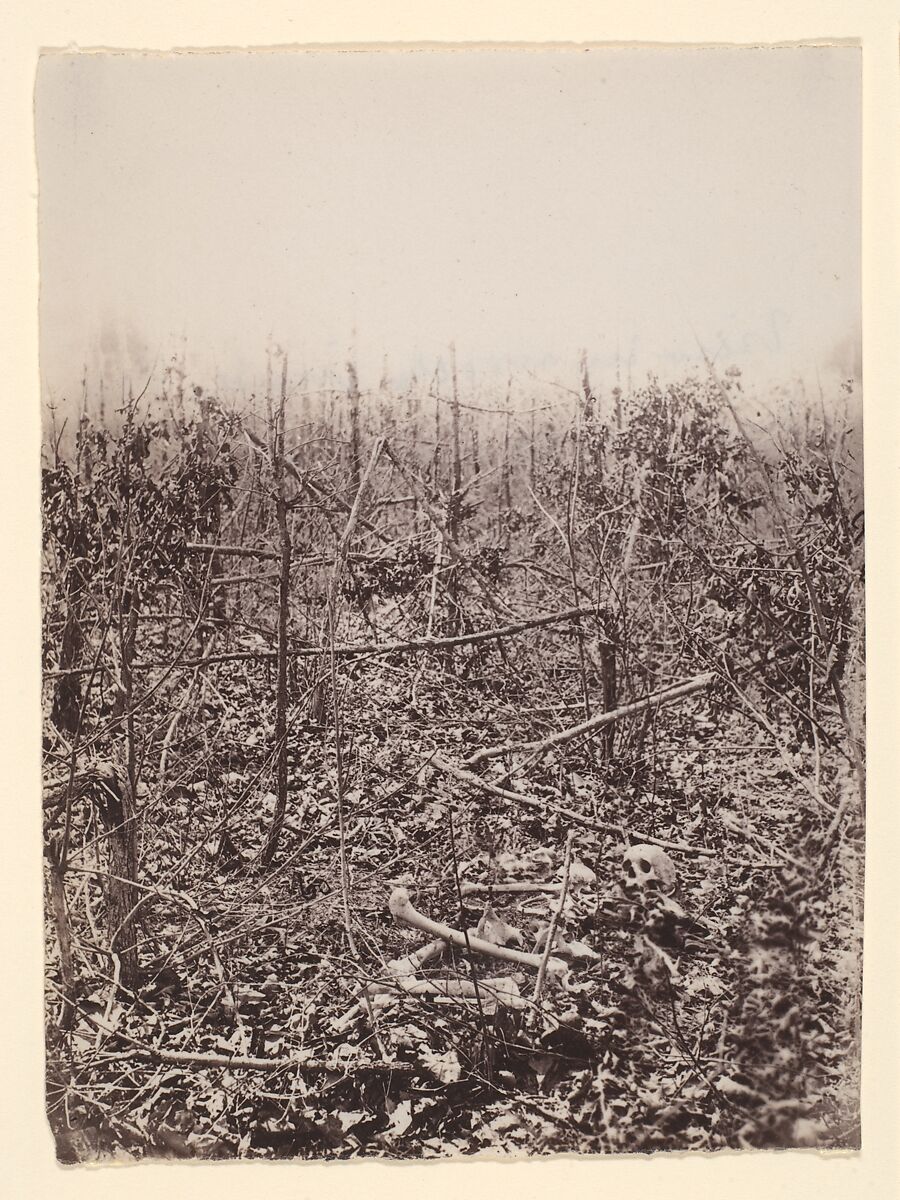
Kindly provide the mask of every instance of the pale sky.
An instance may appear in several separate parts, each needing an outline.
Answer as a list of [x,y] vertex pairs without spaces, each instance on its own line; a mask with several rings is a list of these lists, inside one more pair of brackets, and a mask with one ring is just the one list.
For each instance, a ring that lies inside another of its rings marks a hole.
[[46,387],[71,391],[84,365],[139,376],[185,335],[192,372],[241,387],[260,374],[269,337],[289,349],[293,370],[342,363],[352,346],[366,386],[377,382],[384,354],[396,378],[429,368],[455,339],[460,362],[474,371],[571,370],[583,346],[600,373],[630,359],[637,370],[697,361],[693,329],[718,360],[771,374],[826,366],[837,342],[858,331],[860,289],[860,51],[851,48],[765,50],[598,49],[574,51],[232,53],[173,56],[51,54],[41,60],[36,92],[41,231],[42,370]]

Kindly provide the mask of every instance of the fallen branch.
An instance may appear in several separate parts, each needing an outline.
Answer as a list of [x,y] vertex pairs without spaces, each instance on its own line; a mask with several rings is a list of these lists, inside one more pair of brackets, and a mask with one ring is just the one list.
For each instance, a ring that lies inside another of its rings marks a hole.
[[242,557],[248,557],[278,561],[281,557],[280,552],[259,548],[230,545],[220,545],[208,543],[202,543],[186,542],[185,549],[192,552],[205,552],[221,556]]
[[[542,956],[528,953],[497,945],[424,916],[413,907],[406,889],[401,887],[395,889],[390,897],[389,908],[395,919],[460,948],[478,952],[485,955],[537,969],[541,968]],[[552,976],[561,977],[567,969],[562,960],[551,958],[546,969]]]
[[554,746],[565,743],[584,734],[593,732],[623,718],[634,715],[654,706],[659,707],[706,689],[716,678],[715,672],[707,672],[681,684],[673,686],[613,710],[596,715],[580,723],[557,732],[544,739],[522,742],[511,742],[478,751],[464,762],[464,766],[474,766],[481,762],[512,752],[540,753]]
[[309,1074],[320,1073],[350,1074],[368,1071],[379,1073],[412,1073],[415,1069],[413,1064],[380,1060],[348,1060],[306,1059],[294,1056],[269,1058],[169,1051],[146,1047],[126,1052],[126,1057],[151,1057],[170,1064],[180,1065],[261,1071],[290,1069]]
[[666,849],[715,858],[717,852],[710,848],[657,838],[642,831],[627,827],[619,823],[600,821],[586,816],[570,808],[497,786],[489,781],[450,762],[436,753],[431,760],[431,765],[454,778],[488,793],[513,802],[518,805],[544,813],[547,809],[576,822],[585,827],[597,831],[629,836],[637,842],[648,843]]
[[280,572],[274,571],[268,572],[255,572],[225,576],[220,576],[215,578],[210,581],[210,588],[214,588],[238,584],[248,582],[257,582],[278,579],[280,578]]
[[[186,543],[186,550],[220,556],[243,557],[252,557],[266,560],[280,560],[280,554],[270,550],[236,546],[218,545],[207,543]],[[220,586],[224,584],[280,577],[278,572],[230,576],[211,580],[211,587]],[[335,560],[331,557],[319,555],[305,556],[292,559],[292,569],[299,567],[333,566]],[[364,562],[376,562],[380,559],[377,554],[355,553],[347,555],[348,560]]]
[[[450,637],[425,637],[385,642],[335,645],[334,653],[337,657],[360,656],[436,650],[478,643],[515,635],[527,630],[573,620],[591,613],[591,609],[575,608],[556,613],[546,614],[501,627]],[[217,662],[248,660],[275,660],[276,651],[246,651],[228,653],[195,660],[185,660],[178,664],[180,668],[204,667]],[[313,646],[292,647],[289,652],[290,657],[321,657],[322,649]],[[170,665],[156,661],[133,663],[133,670],[144,670]],[[46,678],[75,672],[47,672]]]
[[[308,1059],[297,1056],[270,1058],[166,1050],[148,1045],[113,1027],[80,1006],[76,1006],[78,1015],[93,1027],[130,1044],[128,1049],[106,1057],[108,1061],[133,1058],[145,1058],[177,1065],[269,1071],[290,1069],[303,1073],[332,1073],[344,1075],[369,1071],[377,1073],[411,1073],[417,1069],[413,1064],[384,1060],[348,1060]],[[60,996],[60,989],[50,980],[47,985]]]

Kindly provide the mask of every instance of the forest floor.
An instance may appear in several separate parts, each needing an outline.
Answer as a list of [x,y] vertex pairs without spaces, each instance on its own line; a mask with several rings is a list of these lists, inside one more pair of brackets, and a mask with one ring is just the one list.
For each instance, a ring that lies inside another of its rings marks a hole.
[[[71,1032],[49,1035],[48,1107],[64,1162],[100,1157],[431,1157],[471,1153],[637,1152],[793,1145],[856,1146],[862,851],[860,831],[829,840],[830,814],[818,813],[800,784],[819,767],[809,746],[778,754],[756,723],[700,694],[655,713],[635,754],[636,723],[621,729],[610,761],[597,737],[489,767],[484,778],[531,797],[531,805],[468,786],[433,765],[434,755],[457,764],[484,746],[578,722],[581,709],[558,710],[558,692],[507,680],[499,653],[487,651],[467,679],[428,656],[361,660],[341,671],[345,792],[339,812],[334,730],[293,709],[288,737],[290,805],[277,856],[266,870],[260,862],[275,804],[267,763],[271,685],[264,668],[225,663],[203,676],[174,732],[165,721],[146,740],[145,778],[160,774],[140,799],[140,882],[154,894],[143,912],[143,986],[123,997],[89,930],[80,930],[80,1014]],[[415,974],[434,986],[426,996],[397,985],[398,963],[431,939],[391,916],[389,901],[402,886],[420,915],[541,957],[540,938],[555,915],[568,970],[535,993],[536,969],[448,947]],[[648,838],[700,850],[667,850],[678,874],[674,890],[626,888],[622,854]],[[103,907],[87,812],[78,835],[85,912]],[[550,662],[566,635],[541,632]],[[51,1002],[56,945],[48,938]],[[342,836],[347,863],[346,909],[341,866]],[[448,982],[475,995],[443,995]],[[528,881],[546,890],[507,890]]]

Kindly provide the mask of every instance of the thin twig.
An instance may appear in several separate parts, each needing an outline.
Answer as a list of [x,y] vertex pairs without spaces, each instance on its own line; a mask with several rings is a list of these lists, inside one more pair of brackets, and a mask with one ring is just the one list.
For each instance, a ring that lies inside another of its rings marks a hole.
[[[343,532],[338,545],[327,597],[327,657],[332,696],[332,710],[337,779],[337,808],[339,832],[339,855],[343,921],[348,948],[353,958],[358,960],[359,954],[352,926],[346,818],[344,800],[346,788],[340,698],[337,676],[335,650],[336,607],[341,577],[350,541],[358,520],[363,496],[383,448],[383,439],[378,439],[373,446],[367,465],[361,479]],[[368,994],[364,993],[363,998],[367,1008],[373,1034],[383,1058],[387,1056],[379,1035],[374,1012]]]
[[548,963],[550,959],[558,926],[566,901],[568,888],[573,845],[576,835],[574,830],[570,830],[566,840],[562,879],[559,898],[552,914],[533,994],[533,1008],[530,1014],[530,1024],[533,1028],[539,1019],[541,1010],[541,999],[545,983]]

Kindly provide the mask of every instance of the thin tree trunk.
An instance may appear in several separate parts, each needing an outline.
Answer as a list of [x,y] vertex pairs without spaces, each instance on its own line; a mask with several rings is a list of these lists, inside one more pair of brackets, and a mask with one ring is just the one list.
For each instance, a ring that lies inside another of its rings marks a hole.
[[[609,712],[618,709],[618,697],[616,655],[616,647],[614,642],[605,638],[599,642],[599,655],[601,670],[601,680],[604,710]],[[608,765],[614,755],[615,725],[611,724],[603,730],[602,735],[604,761]]]
[[348,383],[348,395],[350,410],[350,488],[351,494],[355,496],[359,488],[361,448],[359,403],[360,397],[357,372],[355,366],[351,360],[347,362]]
[[64,868],[59,860],[59,848],[52,842],[48,847],[48,856],[50,860],[50,869],[49,873],[51,908],[60,954],[60,980],[63,1003],[59,1020],[59,1029],[64,1030],[71,1029],[77,1000],[75,976],[71,944],[71,937],[64,885]]
[[[529,485],[533,498],[535,493],[536,469],[536,438],[535,411],[533,407],[531,412],[530,433],[529,458]],[[536,503],[534,499],[532,501],[532,512]]]
[[432,472],[431,483],[434,490],[439,490],[441,482],[441,406],[439,364],[435,370],[432,382],[432,393],[434,400],[434,446],[432,458]]
[[[421,412],[421,402],[416,390],[418,385],[415,376],[410,383],[407,404],[407,421],[409,429],[409,450],[411,458],[418,468],[419,464],[418,446],[419,436],[419,424]],[[412,527],[414,532],[418,532],[419,524],[419,504],[417,494],[413,490],[412,507]]]
[[[209,396],[201,395],[200,400],[199,454],[204,474],[202,489],[202,509],[205,532],[210,542],[215,543],[219,540],[221,528],[221,492],[219,486],[209,481],[209,468],[213,461],[214,451]],[[226,590],[216,586],[217,579],[223,574],[222,562],[217,556],[213,556],[209,569],[209,586],[211,590],[212,614],[215,620],[224,623],[226,615]],[[201,653],[206,647],[206,643],[212,634],[211,630],[202,626]]]
[[584,400],[583,414],[586,419],[592,411],[593,403],[594,399],[589,376],[588,359],[586,350],[582,350],[580,366],[582,378],[582,389]]
[[287,374],[287,356],[283,356],[279,407],[272,433],[272,464],[275,490],[276,514],[280,544],[279,601],[278,614],[276,660],[276,703],[274,741],[276,768],[276,802],[269,834],[261,859],[263,866],[269,866],[276,851],[286,815],[288,786],[287,725],[288,690],[288,622],[290,597],[291,543],[284,483],[284,434]]
[[[59,671],[70,672],[78,662],[84,639],[80,623],[80,608],[79,597],[82,592],[83,580],[75,565],[68,563],[65,575],[66,606],[64,627],[60,645]],[[62,674],[55,690],[51,719],[52,723],[63,733],[75,734],[80,722],[82,695],[78,676]]]
[[137,923],[135,916],[138,900],[137,889],[133,886],[138,877],[137,826],[134,796],[128,779],[110,769],[99,781],[98,796],[101,819],[106,835],[109,872],[107,887],[107,924],[112,952],[118,956],[121,968],[119,977],[122,987],[133,991],[138,981]]
[[[566,539],[572,588],[573,604],[578,605],[580,593],[578,579],[578,569],[575,531],[581,455],[581,433],[582,417],[579,411],[576,415],[575,448],[567,502],[566,527]],[[585,717],[589,717],[591,709],[590,691],[588,681],[583,627],[580,618],[576,622],[576,633],[579,656],[580,678]],[[586,360],[583,368],[584,372],[585,388],[589,397],[589,383],[587,379]]]
[[[505,425],[502,458],[500,492],[500,511],[502,516],[508,513],[512,506],[510,477],[511,473],[510,462],[510,430],[511,414],[507,410]],[[509,394],[507,394],[507,407],[509,403]]]
[[118,702],[119,713],[124,719],[126,760],[129,785],[134,793],[137,785],[137,761],[136,730],[134,716],[134,669],[138,614],[133,595],[130,589],[125,589],[120,595],[118,621],[121,687]]
[[[359,953],[352,927],[351,884],[347,840],[347,815],[345,809],[347,786],[339,686],[334,648],[337,622],[337,603],[341,578],[347,559],[350,543],[358,521],[363,498],[376,466],[384,444],[380,437],[374,444],[367,464],[359,483],[347,522],[338,544],[327,596],[327,666],[331,689],[333,726],[337,781],[337,810],[339,830],[339,855],[343,921],[349,952],[354,959],[358,959]],[[387,1055],[378,1033],[374,1011],[368,993],[363,989],[363,1001],[367,1009],[375,1040],[383,1057]]]
[[[455,545],[459,544],[461,495],[462,480],[460,438],[460,415],[455,344],[451,343],[450,348],[452,398],[451,401],[451,439],[452,447],[451,486],[447,517],[450,540]],[[459,628],[459,571],[457,563],[453,563],[448,573],[447,592],[449,610],[446,630],[447,636],[455,636]],[[445,666],[450,665],[452,652],[448,652]]]

